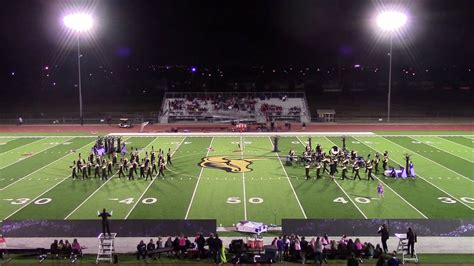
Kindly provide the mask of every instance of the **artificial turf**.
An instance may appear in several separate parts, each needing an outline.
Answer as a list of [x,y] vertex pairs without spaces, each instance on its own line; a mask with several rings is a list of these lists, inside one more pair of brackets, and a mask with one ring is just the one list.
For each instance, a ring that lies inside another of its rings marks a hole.
[[[157,178],[152,181],[139,179],[132,181],[114,175],[106,181],[92,178],[88,180],[71,180],[69,167],[81,152],[86,157],[95,141],[95,136],[88,137],[43,135],[23,137],[18,135],[0,136],[0,219],[94,219],[98,209],[106,208],[114,211],[112,219],[217,219],[218,225],[231,225],[243,220],[254,220],[272,224],[281,224],[282,218],[404,218],[435,219],[474,218],[474,203],[473,174],[474,148],[472,135],[459,135],[455,132],[444,132],[437,134],[424,134],[408,132],[390,132],[389,136],[382,135],[358,136],[347,135],[347,149],[358,151],[361,156],[389,151],[390,157],[389,165],[397,167],[405,164],[404,155],[409,154],[414,163],[417,174],[417,178],[404,180],[383,177],[380,172],[374,181],[339,180],[340,174],[333,180],[325,173],[322,179],[305,180],[305,169],[300,163],[286,164],[285,159],[288,150],[293,149],[300,155],[311,133],[306,136],[281,136],[280,141],[280,152],[273,152],[271,136],[186,136],[177,134],[166,136],[136,136],[125,139],[128,147],[138,148],[142,155],[153,148],[173,151],[173,165],[169,165],[164,177]],[[313,147],[319,142],[326,151],[335,145],[342,147],[341,136],[312,134]],[[222,162],[203,168],[200,164],[205,157],[225,159],[230,167],[222,167]],[[384,197],[379,199],[376,189],[378,183],[383,183],[385,187]],[[365,173],[361,171],[362,179],[366,178]],[[313,168],[310,175],[316,176]]]

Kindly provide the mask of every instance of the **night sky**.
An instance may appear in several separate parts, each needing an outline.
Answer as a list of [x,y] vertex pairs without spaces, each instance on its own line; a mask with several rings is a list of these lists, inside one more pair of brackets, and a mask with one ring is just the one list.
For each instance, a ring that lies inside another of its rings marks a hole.
[[81,41],[85,53],[93,54],[89,62],[96,60],[100,64],[112,65],[123,63],[143,64],[260,65],[298,65],[313,64],[330,65],[339,62],[346,64],[378,64],[386,61],[383,55],[388,50],[388,38],[379,38],[373,25],[377,8],[390,3],[404,7],[409,13],[409,22],[401,37],[395,41],[399,63],[418,65],[469,65],[473,63],[474,54],[473,50],[474,0],[416,0],[410,1],[308,0],[231,0],[221,1],[201,0],[197,1],[169,0],[152,1],[134,0],[66,1],[48,0],[12,0],[2,2],[0,13],[2,40],[0,47],[1,71],[61,63],[74,51],[71,41],[64,42],[65,31],[61,18],[69,10],[87,7],[97,19],[93,34]]

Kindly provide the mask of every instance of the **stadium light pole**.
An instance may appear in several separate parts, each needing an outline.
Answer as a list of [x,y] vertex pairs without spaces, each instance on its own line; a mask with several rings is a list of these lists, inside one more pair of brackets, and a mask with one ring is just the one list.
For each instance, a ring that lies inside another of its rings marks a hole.
[[83,124],[83,117],[82,96],[81,72],[81,66],[80,41],[80,37],[81,33],[85,32],[91,29],[93,25],[93,20],[91,16],[87,14],[83,13],[74,13],[64,17],[63,20],[64,25],[75,32],[77,36],[77,46],[78,68],[78,78],[79,100],[80,117],[80,121],[81,127]]
[[398,30],[405,25],[407,20],[407,16],[403,13],[396,11],[386,11],[381,13],[377,17],[377,24],[382,31],[390,33],[390,40],[389,63],[389,76],[388,85],[387,108],[387,122],[390,122],[391,100],[391,91],[392,69],[393,45],[393,34]]

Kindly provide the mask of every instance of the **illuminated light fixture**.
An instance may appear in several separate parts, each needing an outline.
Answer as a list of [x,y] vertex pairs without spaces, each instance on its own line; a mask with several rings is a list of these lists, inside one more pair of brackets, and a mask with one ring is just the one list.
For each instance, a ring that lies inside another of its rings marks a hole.
[[388,10],[382,12],[377,15],[376,19],[376,23],[380,29],[384,32],[388,32],[390,35],[390,42],[389,63],[389,73],[388,86],[387,107],[387,122],[390,122],[391,100],[392,61],[393,55],[392,50],[393,52],[393,35],[406,24],[408,19],[406,14],[398,11],[392,10]]
[[81,127],[83,124],[83,113],[82,94],[81,69],[81,65],[80,61],[82,56],[80,52],[80,37],[81,33],[87,32],[92,28],[93,24],[93,20],[91,15],[84,13],[73,13],[63,17],[63,22],[66,27],[77,33],[77,46],[78,68],[78,75],[79,101],[80,117],[80,121]]
[[407,20],[407,16],[403,13],[396,11],[388,11],[380,13],[377,17],[377,25],[384,31],[393,31],[398,29],[402,27],[406,24]]
[[76,14],[71,14],[64,17],[63,20],[64,24],[69,28],[73,30],[78,32],[82,32],[87,31],[91,29],[93,25],[93,20],[91,16],[91,15],[83,13],[74,13]]

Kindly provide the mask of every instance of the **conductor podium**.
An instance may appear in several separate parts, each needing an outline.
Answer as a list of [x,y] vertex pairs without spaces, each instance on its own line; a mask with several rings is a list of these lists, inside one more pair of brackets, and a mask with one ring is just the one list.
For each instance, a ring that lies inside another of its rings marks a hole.
[[394,235],[399,239],[399,242],[397,248],[397,252],[398,254],[402,254],[402,263],[405,264],[405,262],[410,261],[414,261],[412,262],[418,263],[418,259],[417,254],[415,249],[413,253],[413,256],[410,256],[409,253],[409,248],[407,234],[398,234],[398,233]]
[[117,233],[105,234],[101,233],[98,237],[99,242],[99,246],[96,261],[97,264],[101,261],[107,261],[111,263],[111,264],[114,263],[114,254],[115,250],[114,247],[114,243]]

